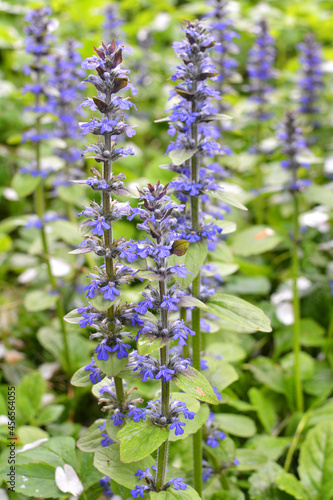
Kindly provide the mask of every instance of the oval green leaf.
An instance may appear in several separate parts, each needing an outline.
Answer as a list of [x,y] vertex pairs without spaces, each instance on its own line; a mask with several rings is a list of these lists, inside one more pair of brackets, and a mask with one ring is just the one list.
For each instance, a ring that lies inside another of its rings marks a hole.
[[119,446],[113,445],[108,448],[103,448],[102,450],[98,450],[95,454],[94,460],[94,464],[97,469],[104,474],[112,478],[115,482],[133,490],[138,483],[138,479],[135,475],[139,468],[143,470],[156,464],[154,459],[149,456],[138,462],[132,463],[122,463],[120,459]]
[[179,388],[188,394],[201,401],[211,404],[219,404],[219,401],[207,379],[200,373],[192,367],[188,367],[187,369],[179,373],[173,377],[172,382],[176,384]]
[[159,447],[162,443],[168,439],[169,435],[169,431],[167,427],[158,427],[149,418],[145,421],[136,422],[131,421],[117,433],[117,437],[120,441],[120,458],[123,463],[127,463],[136,462],[148,456]]
[[246,301],[235,296],[221,293],[216,293],[206,304],[210,312],[223,320],[223,325],[224,329],[241,333],[250,333],[258,331],[271,332],[272,330],[269,319],[262,310]]
[[109,353],[109,359],[105,361],[103,360],[99,360],[98,361],[96,353],[94,356],[96,365],[100,368],[103,373],[109,376],[116,376],[127,364],[128,360],[127,356],[126,358],[119,359],[116,354],[117,353]]

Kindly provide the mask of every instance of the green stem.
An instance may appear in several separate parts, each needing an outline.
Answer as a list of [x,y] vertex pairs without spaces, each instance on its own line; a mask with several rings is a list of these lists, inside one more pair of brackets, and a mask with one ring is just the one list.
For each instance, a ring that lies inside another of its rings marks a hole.
[[294,331],[294,343],[293,347],[294,353],[294,379],[296,399],[296,406],[298,411],[303,412],[304,406],[300,367],[300,302],[297,285],[297,280],[299,276],[299,259],[298,255],[299,237],[299,225],[298,221],[299,215],[299,202],[297,193],[293,193],[294,209],[293,217],[294,227],[293,243],[292,256],[292,265],[293,287],[293,300],[294,322],[293,333]]
[[165,483],[165,478],[168,458],[168,454],[169,442],[167,439],[158,449],[157,456],[157,464],[158,464],[156,480],[156,492],[160,492]]
[[229,484],[226,476],[224,471],[222,471],[220,477],[220,482],[224,490],[230,490]]
[[115,376],[114,379],[115,388],[118,402],[122,405],[125,401],[125,396],[123,382],[121,377],[119,377]]
[[[201,498],[202,492],[202,431],[200,428],[193,436],[193,449],[194,485],[196,490]],[[192,339],[193,356],[193,367],[200,371],[201,338],[200,323],[200,309],[195,307],[192,311],[192,329],[195,333]],[[199,232],[199,196],[191,196],[191,223],[193,231]],[[200,161],[200,153],[195,153],[191,159],[191,180],[197,183],[199,179]],[[200,298],[200,289],[201,277],[200,272],[192,282],[192,297]],[[191,137],[197,147],[198,135],[197,123],[191,124]],[[197,102],[195,97],[192,101],[192,113],[197,113]],[[197,85],[194,81],[192,92],[195,94],[197,90]]]
[[[44,226],[42,225],[40,230],[43,250],[43,258],[46,265],[50,285],[53,291],[57,292],[58,296],[56,304],[57,313],[60,325],[62,335],[65,361],[65,370],[69,377],[72,374],[71,361],[66,327],[64,319],[64,312],[63,299],[58,290],[57,289],[57,285],[51,269],[49,249]],[[38,185],[34,194],[34,200],[36,213],[41,222],[43,218],[45,210],[45,197],[44,180],[42,177]],[[36,166],[37,170],[41,170],[41,145],[39,141],[36,142]],[[36,120],[36,130],[37,134],[41,134],[41,118],[39,115]],[[38,93],[36,96],[36,102],[37,108],[40,103],[40,97]],[[40,83],[40,74],[37,70],[37,83]]]
[[[122,406],[125,402],[125,395],[122,377],[114,377],[114,381],[117,399],[120,406]],[[103,189],[102,194],[102,205],[104,218],[105,217],[109,216],[111,211],[111,196],[109,192]],[[109,280],[112,281],[114,274],[114,266],[113,259],[110,255],[105,255],[105,270]],[[110,228],[104,231],[104,242],[106,248],[111,249],[113,242],[113,231],[111,220],[109,224]],[[112,174],[112,166],[111,159],[103,163],[103,179],[109,184]],[[111,139],[111,133],[105,133],[105,148],[108,152],[112,150]],[[112,304],[108,310],[108,314],[110,318],[114,318],[114,305]],[[111,96],[106,96],[107,103],[111,101]],[[106,118],[109,118],[108,114]]]
[[[156,487],[156,492],[160,492],[165,483],[166,474],[168,458],[168,451],[169,445],[167,439],[158,449],[157,458]],[[163,416],[168,417],[169,412],[170,392],[170,382],[164,382],[162,377],[161,380],[161,408]],[[168,344],[160,349],[160,364],[167,366],[169,355],[169,349]],[[168,329],[168,311],[166,307],[161,310],[161,320],[163,329]],[[165,280],[159,282],[159,289],[161,298],[167,294],[166,284]],[[164,262],[162,266],[166,267],[166,262]]]
[[298,425],[289,449],[287,454],[284,466],[284,470],[287,472],[289,471],[294,453],[298,445],[300,439],[302,435],[303,430],[312,412],[312,410],[304,414],[300,421]]
[[202,496],[202,429],[200,428],[193,436],[193,455],[194,477],[194,486],[196,490],[200,497]]
[[[255,186],[257,190],[261,189],[263,185],[262,165],[262,161],[261,154],[259,151],[259,146],[261,141],[262,131],[262,123],[259,121],[257,125],[257,137],[256,144],[258,148],[258,151],[260,159],[256,164],[256,173]],[[264,224],[264,210],[263,201],[262,197],[255,200],[255,208],[256,224]]]

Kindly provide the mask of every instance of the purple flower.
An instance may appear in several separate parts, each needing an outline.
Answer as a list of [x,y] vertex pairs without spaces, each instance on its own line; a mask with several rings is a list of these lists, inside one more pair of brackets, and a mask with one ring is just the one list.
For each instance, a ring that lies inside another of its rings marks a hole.
[[126,349],[130,349],[132,347],[128,344],[124,344],[121,340],[117,339],[116,340],[116,344],[112,349],[111,348],[112,352],[117,352],[117,357],[120,359],[124,358],[128,356],[128,353]]
[[169,272],[173,274],[176,273],[177,276],[181,278],[186,278],[187,276],[187,274],[194,274],[189,271],[188,271],[184,265],[177,264],[173,266],[172,265],[169,269]]
[[138,303],[138,308],[137,306],[136,310],[138,313],[143,315],[147,313],[147,309],[150,308],[150,309],[154,308],[154,301],[152,298],[148,298],[144,300],[143,300]]
[[143,485],[136,485],[135,489],[130,491],[132,497],[136,498],[139,496],[142,498],[144,498],[144,495],[146,488],[147,490],[147,486]]
[[99,281],[93,280],[90,284],[85,287],[84,286],[84,290],[88,290],[88,292],[86,296],[90,298],[94,298],[95,296],[95,289],[96,291],[99,287]]
[[175,430],[175,435],[182,435],[184,432],[185,431],[181,428],[183,427],[187,424],[180,422],[176,419],[169,427],[170,430]]
[[95,353],[99,353],[97,355],[97,359],[106,361],[109,359],[109,355],[108,352],[112,352],[112,350],[106,343],[106,339],[104,339],[96,348],[94,351]]
[[165,384],[166,383],[173,378],[172,377],[175,373],[175,371],[171,369],[166,368],[166,366],[164,365],[162,365],[159,370],[159,371],[155,377],[157,379],[162,378]]
[[102,433],[101,435],[103,438],[100,443],[103,447],[106,447],[111,445],[112,443],[113,445],[113,440],[111,439],[107,433]]
[[110,419],[113,421],[113,425],[117,426],[121,426],[123,424],[123,420],[122,420],[125,416],[117,407],[114,411],[114,412]]
[[218,392],[218,390],[216,386],[214,386],[212,387],[215,394],[220,401],[222,398],[222,396],[220,392]]
[[89,365],[85,366],[85,371],[89,371],[91,372],[89,375],[90,381],[94,384],[101,381],[101,370],[96,366],[94,358],[92,358],[92,362]]
[[103,294],[103,298],[107,300],[114,301],[116,297],[116,295],[118,295],[121,293],[120,292],[116,287],[115,283],[109,281],[108,284],[103,287],[101,287],[101,291],[106,292]]
[[92,232],[92,234],[96,235],[101,236],[104,234],[104,230],[108,230],[110,229],[110,225],[106,222],[104,216],[101,216],[97,219],[89,222],[89,226],[93,227]]
[[[128,406],[130,409],[129,413],[128,411],[128,416],[132,418],[135,422],[139,422],[142,418],[142,420],[146,420],[146,417],[145,412],[143,409],[137,408],[133,405],[128,405]],[[137,475],[138,475],[138,473],[134,474]]]
[[164,297],[163,295],[163,300],[161,304],[161,308],[166,308],[170,311],[173,310],[177,311],[177,306],[174,304],[178,304],[176,303],[180,302],[180,299],[176,297],[170,297],[170,295],[165,295]]
[[180,490],[184,490],[188,487],[187,486],[184,482],[183,484],[183,478],[173,478],[169,483],[177,490],[182,489]]

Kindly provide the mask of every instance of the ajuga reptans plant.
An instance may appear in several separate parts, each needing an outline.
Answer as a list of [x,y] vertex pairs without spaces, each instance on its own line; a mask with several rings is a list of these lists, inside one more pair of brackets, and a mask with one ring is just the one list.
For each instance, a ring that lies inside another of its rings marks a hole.
[[286,187],[291,194],[293,202],[293,219],[292,246],[292,268],[293,290],[294,327],[294,371],[295,393],[296,404],[298,411],[303,411],[304,407],[303,394],[300,367],[300,302],[298,293],[297,282],[300,273],[299,264],[299,252],[301,248],[299,221],[299,193],[305,189],[311,182],[307,179],[299,178],[299,172],[301,168],[306,168],[309,166],[301,160],[301,154],[306,146],[301,130],[297,124],[297,115],[291,111],[286,113],[282,128],[279,134],[279,138],[282,143],[283,152],[286,157],[282,162],[282,167],[288,170],[290,174],[290,180]]
[[31,164],[24,167],[21,172],[39,179],[34,195],[35,209],[36,213],[27,224],[25,228],[35,227],[40,230],[42,245],[43,258],[47,268],[49,283],[52,293],[57,295],[57,312],[62,334],[64,354],[66,364],[65,369],[67,373],[71,375],[71,361],[65,322],[63,321],[64,310],[62,297],[52,270],[49,247],[45,228],[47,223],[58,218],[54,214],[46,212],[45,179],[51,171],[42,168],[42,145],[44,141],[54,136],[50,129],[44,130],[42,118],[45,114],[54,112],[54,106],[48,90],[48,84],[46,76],[49,63],[51,46],[53,39],[52,32],[55,27],[55,22],[50,18],[51,10],[46,8],[32,10],[26,17],[27,24],[25,30],[26,35],[25,42],[26,52],[32,56],[32,62],[26,69],[26,73],[31,77],[32,83],[27,84],[24,89],[25,92],[31,92],[34,96],[34,104],[27,109],[35,114],[35,127],[23,134],[23,141],[33,143],[35,150],[35,158]]

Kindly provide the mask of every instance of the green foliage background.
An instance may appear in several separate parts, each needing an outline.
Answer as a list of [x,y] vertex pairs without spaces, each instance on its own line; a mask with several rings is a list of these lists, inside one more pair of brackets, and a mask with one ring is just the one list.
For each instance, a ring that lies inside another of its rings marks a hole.
[[[311,281],[311,287],[302,299],[302,375],[306,400],[306,411],[303,415],[296,411],[293,389],[292,327],[283,325],[276,316],[270,297],[290,276],[290,251],[291,205],[273,197],[265,201],[266,224],[275,229],[275,238],[250,247],[250,231],[261,232],[253,228],[255,207],[253,168],[261,161],[265,184],[273,186],[284,176],[278,164],[282,154],[276,148],[270,157],[258,158],[247,153],[254,140],[254,123],[247,118],[246,71],[246,54],[254,39],[253,25],[263,15],[267,18],[278,48],[276,88],[271,106],[275,117],[264,129],[264,139],[273,139],[286,108],[296,108],[294,92],[299,67],[295,47],[310,30],[323,46],[323,55],[327,63],[326,86],[321,101],[323,126],[314,147],[310,175],[323,190],[310,192],[302,202],[303,212],[323,203],[328,207],[332,222],[332,181],[323,174],[322,166],[332,154],[333,4],[328,0],[285,0],[261,2],[243,0],[235,3],[235,26],[240,33],[239,80],[235,85],[235,94],[228,96],[235,129],[223,135],[223,141],[234,149],[235,155],[224,161],[234,174],[231,183],[237,186],[241,201],[249,207],[247,215],[234,209],[228,219],[237,223],[237,232],[227,240],[228,245],[215,252],[214,258],[222,264],[235,265],[239,272],[225,276],[224,290],[260,306],[272,321],[273,333],[243,334],[237,335],[218,326],[207,339],[206,354],[220,354],[233,370],[217,411],[220,427],[229,435],[217,450],[205,449],[205,458],[211,462],[229,462],[237,456],[241,463],[238,469],[230,468],[220,477],[229,479],[227,490],[216,477],[205,486],[204,498],[211,500],[332,499],[333,409],[332,297],[329,290],[331,251],[321,251],[322,245],[332,240],[332,228],[324,236],[313,227],[304,234],[302,244],[302,274]],[[54,471],[58,463],[72,463],[84,483],[87,499],[96,500],[102,494],[97,482],[101,475],[93,466],[94,438],[88,435],[88,454],[74,449],[82,428],[90,426],[101,415],[94,399],[87,387],[71,389],[61,368],[63,356],[57,321],[54,316],[52,297],[45,296],[46,274],[37,257],[40,245],[37,231],[22,229],[26,215],[33,212],[31,192],[12,200],[13,177],[33,152],[21,142],[21,133],[30,126],[23,112],[30,99],[20,91],[27,79],[21,72],[26,60],[23,44],[24,13],[41,3],[9,1],[0,3],[0,212],[0,277],[3,293],[0,300],[2,332],[0,414],[6,415],[7,384],[17,386],[17,434],[19,446],[49,436],[49,442],[43,444],[46,464],[37,464],[54,498],[60,498],[53,483]],[[138,109],[129,120],[139,126],[134,141],[136,155],[118,163],[115,169],[125,172],[129,183],[168,182],[173,174],[158,167],[169,162],[165,152],[169,139],[166,123],[154,123],[167,115],[171,68],[177,64],[171,43],[182,38],[180,24],[183,19],[200,17],[210,9],[202,1],[122,0],[118,3],[121,16],[125,19],[126,43],[135,49],[134,56],[126,56],[125,64],[130,68],[145,59],[148,73],[144,86],[133,99]],[[72,36],[82,43],[82,59],[92,54],[93,46],[101,43],[104,0],[48,1],[59,24],[57,35],[60,41]],[[77,259],[67,251],[79,242],[76,219],[55,224],[51,238],[53,254],[69,263],[72,268],[65,285],[66,310],[70,310],[83,303],[82,288],[89,263]],[[75,371],[90,359],[92,348],[87,332],[78,330],[77,325],[69,325]],[[191,484],[191,452],[188,440],[172,443],[170,463],[179,468]],[[5,479],[7,452],[5,447],[7,427],[0,424],[0,439],[3,449],[0,461],[0,479]],[[153,43],[146,51],[138,46],[137,37],[140,30],[151,30]],[[72,190],[69,197],[77,212],[86,201],[88,194]],[[65,193],[55,199],[49,196],[48,206],[62,212],[69,198]],[[122,222],[117,227],[118,234],[133,238],[137,233],[133,224]],[[37,268],[36,279],[18,284],[18,277],[29,268]],[[222,387],[223,371],[219,376],[217,360],[211,359],[210,373]],[[151,385],[138,383],[139,392],[148,398],[155,392]],[[294,447],[289,476],[283,469],[289,447]],[[26,456],[26,475],[34,476],[34,457]],[[45,378],[46,363],[60,362],[50,378]],[[127,499],[128,489],[113,483],[114,491]],[[160,12],[169,14],[168,22],[162,30]],[[59,435],[64,438],[59,449],[53,452]],[[129,298],[141,290],[137,287],[127,291]],[[19,497],[9,493],[11,500]],[[28,498],[20,492],[19,498]]]

